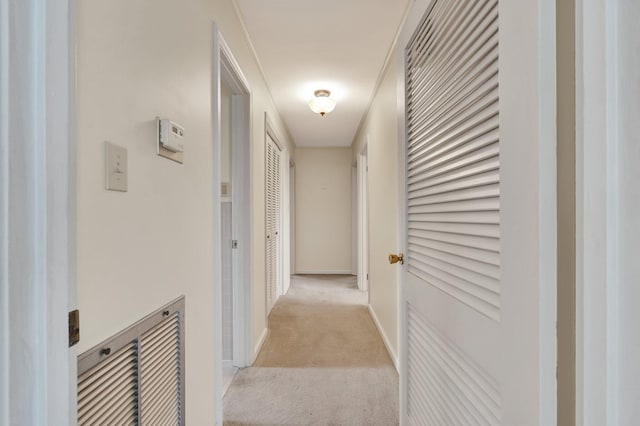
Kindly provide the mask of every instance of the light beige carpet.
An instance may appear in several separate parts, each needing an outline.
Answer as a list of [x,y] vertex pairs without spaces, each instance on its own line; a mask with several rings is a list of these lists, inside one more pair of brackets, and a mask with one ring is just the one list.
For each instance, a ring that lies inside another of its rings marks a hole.
[[239,371],[224,398],[224,425],[398,425],[398,376],[366,307],[366,294],[359,291],[354,277],[326,275],[293,276],[289,293],[281,298],[272,310],[269,320],[269,334],[254,366]]

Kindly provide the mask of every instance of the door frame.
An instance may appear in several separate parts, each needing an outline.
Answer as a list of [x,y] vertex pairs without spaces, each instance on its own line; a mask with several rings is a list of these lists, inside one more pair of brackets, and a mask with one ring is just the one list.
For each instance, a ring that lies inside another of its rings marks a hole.
[[639,38],[633,26],[640,12],[634,2],[598,0],[594,1],[575,0],[575,56],[576,98],[575,109],[576,264],[576,424],[591,426],[603,424],[629,424],[638,411],[634,404],[638,397],[636,360],[638,355],[637,312],[629,303],[638,303],[633,292],[638,280],[638,268],[631,267],[638,255],[638,222],[632,219],[638,209],[636,158],[628,154],[634,146],[637,150],[637,128],[630,123],[630,117],[638,115],[637,84],[629,86],[630,72],[637,72],[638,60],[629,53],[638,42]]
[[223,81],[232,91],[231,149],[232,155],[232,238],[237,241],[237,249],[232,250],[233,288],[233,364],[238,367],[246,367],[252,363],[252,295],[251,244],[253,230],[251,226],[252,200],[251,187],[251,113],[252,93],[247,79],[215,22],[213,25],[212,101],[212,102],[213,142],[213,158],[214,172],[213,176],[214,234],[213,261],[215,309],[215,399],[217,423],[222,425],[223,419],[222,368],[223,364],[222,345],[222,252],[220,244],[221,228],[221,187],[220,164],[221,130],[221,85]]
[[[0,424],[46,424],[49,418],[63,424],[76,424],[77,376],[76,348],[68,345],[68,311],[76,308],[76,84],[76,0],[62,0],[19,2],[0,0],[0,127]],[[19,169],[10,165],[9,153],[13,164],[21,165]]]
[[291,203],[291,175],[290,173],[292,169],[290,156],[286,147],[282,152],[281,170],[282,178],[281,187],[282,191],[281,198],[282,205],[281,206],[282,212],[281,217],[282,221],[281,225],[282,233],[282,259],[281,280],[282,282],[281,295],[286,295],[290,287],[291,275],[291,214],[292,210]]
[[352,241],[351,254],[351,275],[358,277],[358,246],[359,242],[358,237],[358,195],[358,177],[357,156],[356,159],[352,161],[351,170],[351,191],[352,195],[351,206],[351,237]]
[[369,291],[368,281],[369,265],[369,230],[368,175],[368,141],[365,141],[361,150],[358,154],[357,161],[357,172],[358,224],[357,275],[357,280],[358,288],[362,291]]
[[289,173],[288,177],[289,181],[289,207],[288,211],[289,217],[289,250],[290,254],[289,259],[289,284],[286,288],[285,295],[290,286],[290,276],[296,274],[296,251],[295,247],[296,231],[296,169],[295,161],[290,157],[289,164]]

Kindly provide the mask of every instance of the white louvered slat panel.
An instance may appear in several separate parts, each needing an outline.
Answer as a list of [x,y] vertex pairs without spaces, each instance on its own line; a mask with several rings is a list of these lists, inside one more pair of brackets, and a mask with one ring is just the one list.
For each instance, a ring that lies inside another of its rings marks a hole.
[[267,308],[269,311],[273,304],[273,289],[274,281],[273,276],[274,252],[273,248],[275,219],[274,200],[274,169],[273,165],[274,155],[274,148],[270,137],[267,137],[267,145],[266,143],[267,156],[265,165],[267,170],[266,193],[266,231],[267,235],[266,246],[266,282],[267,304]]
[[495,113],[498,96],[497,86],[493,78],[498,76],[494,71],[483,84],[476,88],[474,92],[466,94],[466,96],[460,99],[455,99],[455,104],[450,107],[437,111],[437,114],[429,115],[422,111],[414,117],[415,119],[414,128],[409,132],[409,136],[420,142],[420,145],[414,148],[421,148],[425,145],[433,144],[444,135],[451,134],[460,129],[464,125],[466,121],[472,118],[486,118],[486,116]]
[[500,424],[501,401],[497,382],[459,348],[438,331],[428,320],[408,303],[407,308],[407,329],[408,415],[409,425],[493,425]]
[[417,144],[412,147],[412,162],[424,160],[430,161],[434,157],[438,157],[446,154],[456,149],[460,145],[464,145],[465,149],[470,151],[494,142],[495,134],[491,133],[498,128],[498,122],[495,116],[491,112],[482,116],[477,116],[474,122],[467,122],[462,130],[445,139],[441,139],[431,145],[423,144]]
[[472,235],[457,233],[438,232],[426,231],[415,229],[410,229],[408,235],[413,238],[427,242],[432,241],[442,242],[486,251],[499,252],[499,243],[494,237],[480,237]]
[[282,215],[281,208],[282,202],[281,195],[281,151],[276,147],[275,152],[274,170],[275,178],[274,186],[275,214],[275,222],[274,226],[275,232],[274,250],[275,254],[274,279],[273,292],[273,298],[275,302],[278,295],[278,287],[281,280],[281,266],[281,225]]
[[[421,146],[420,151],[416,149],[412,156],[412,162],[433,161],[438,161],[445,163],[452,160],[496,142],[497,138],[496,132],[498,124],[494,115],[480,122],[479,126],[468,126],[462,131],[444,140],[438,141],[438,144]],[[408,167],[412,167],[411,163]]]
[[[500,266],[500,258],[498,253],[472,247],[467,247],[434,240],[426,241],[424,239],[413,237],[409,237],[408,240],[409,244],[412,245],[412,252],[409,253],[410,257],[414,253],[419,253],[420,249],[424,248],[438,250],[449,254],[453,256],[457,256],[460,263],[464,264],[469,259],[485,263],[496,266]],[[408,268],[410,272],[413,272],[411,263],[409,262]]]
[[468,257],[463,258],[459,255],[453,255],[445,251],[416,245],[416,253],[422,256],[428,257],[435,260],[435,261],[444,262],[455,267],[470,271],[498,280],[500,279],[500,270],[499,266],[488,263],[475,260]]
[[411,229],[457,234],[496,238],[499,237],[499,226],[492,224],[478,224],[464,223],[458,224],[442,222],[424,221],[413,221]]
[[449,157],[429,160],[416,159],[412,158],[409,160],[414,163],[410,165],[409,178],[419,177],[424,180],[467,167],[485,160],[494,158],[499,155],[499,151],[496,146],[498,139],[496,134],[491,143],[472,151],[465,151],[461,149],[451,153]]
[[499,224],[499,212],[489,211],[491,212],[459,212],[437,213],[413,214],[413,222],[430,222],[453,223],[472,224],[476,223],[483,224]]
[[138,368],[138,357],[137,344],[133,342],[110,356],[107,360],[84,373],[78,378],[78,425],[107,424],[136,424],[138,413],[138,404],[137,400],[138,390],[137,382]]
[[425,172],[424,175],[419,175],[408,179],[409,187],[409,191],[412,192],[412,188],[417,188],[421,189],[471,178],[477,177],[481,175],[485,175],[492,172],[495,180],[500,178],[497,172],[499,168],[499,157],[496,156],[474,163],[447,172],[439,171],[439,173],[433,173]]
[[440,260],[436,257],[430,256],[424,251],[416,255],[416,261],[424,265],[426,270],[431,271],[433,275],[449,274],[452,277],[448,280],[459,280],[466,281],[468,284],[461,284],[460,287],[467,287],[470,292],[479,292],[483,289],[492,293],[486,296],[488,298],[497,299],[497,295],[499,290],[498,280],[493,277],[483,274],[475,270],[473,270],[451,263]]
[[[472,43],[480,37],[490,36],[492,34],[482,30],[486,21],[486,17],[498,2],[477,1],[464,3],[458,2],[449,4],[463,12],[465,18],[464,25],[452,25],[450,10],[439,6],[448,4],[440,0],[419,29],[417,36],[409,45],[408,49],[422,53],[407,58],[408,64],[411,65],[410,76],[418,75],[424,78],[427,71],[431,71],[435,77],[433,88],[439,88],[448,81],[455,78],[455,74],[449,75],[443,73],[443,68],[448,64],[458,64],[453,70],[457,73],[472,57],[469,52],[473,52],[475,48],[479,48],[478,43]],[[438,60],[431,60],[425,53],[427,52],[438,57]],[[422,94],[413,94],[412,97],[417,97]],[[414,76],[413,80],[418,80]]]
[[[425,129],[433,128],[434,123],[441,125],[442,121],[432,119],[449,115],[452,111],[468,109],[474,102],[474,92],[490,90],[493,86],[491,79],[495,71],[493,67],[497,53],[497,37],[495,33],[497,27],[495,23],[488,29],[494,34],[485,36],[480,41],[485,43],[463,57],[458,58],[459,62],[447,64],[448,69],[441,69],[436,71],[447,71],[446,76],[435,78],[427,72],[430,70],[422,70],[421,75],[409,81],[409,89],[419,88],[428,81],[432,90],[408,99],[409,106],[414,109],[420,109],[420,116],[411,134],[413,135]],[[442,105],[442,109],[435,107],[435,104]],[[456,74],[447,74],[453,70]],[[447,90],[441,91],[445,85]]]
[[468,306],[482,312],[486,312],[486,315],[493,319],[497,319],[491,316],[495,306],[499,304],[499,295],[490,287],[496,288],[496,282],[486,278],[481,283],[475,282],[472,283],[457,276],[453,273],[446,272],[452,270],[454,273],[456,270],[445,265],[443,269],[439,269],[434,262],[429,262],[417,256],[413,260],[414,265],[413,269],[429,280],[430,284],[439,289],[465,302]]
[[476,174],[471,176],[455,179],[453,181],[436,184],[431,186],[419,185],[415,185],[409,188],[411,192],[410,198],[439,194],[450,192],[499,183],[499,176],[490,171],[485,173]]
[[[140,403],[141,425],[175,425],[181,423],[182,413],[182,405],[180,388],[182,379],[181,356],[181,319],[177,311],[140,337]],[[161,417],[164,421],[158,421]]]
[[[494,320],[499,320],[500,304],[500,168],[498,73],[498,9],[496,0],[469,2],[459,0],[435,1],[407,49],[406,87],[407,139],[407,198],[408,272]],[[415,408],[431,423],[435,420],[464,424],[469,419],[462,413],[450,413],[435,406]]]
[[281,234],[280,229],[281,213],[281,152],[271,136],[268,133],[266,143],[265,152],[266,184],[265,199],[266,231],[267,235],[265,260],[266,264],[265,276],[266,280],[266,288],[267,308],[269,311],[277,299],[277,284],[280,280],[279,259]]

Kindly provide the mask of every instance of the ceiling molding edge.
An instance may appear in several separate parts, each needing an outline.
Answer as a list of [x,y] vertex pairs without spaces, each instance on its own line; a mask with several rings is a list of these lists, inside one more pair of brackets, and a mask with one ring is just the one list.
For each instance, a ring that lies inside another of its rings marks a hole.
[[[286,123],[282,118],[274,97],[272,93],[270,84],[256,50],[248,31],[245,22],[242,12],[239,7],[236,0],[232,0],[231,2],[240,25],[251,51],[265,85],[270,98],[278,114],[278,119],[285,131],[294,151],[298,147]],[[405,19],[403,18],[403,24]]]
[[378,76],[371,95],[364,112],[357,127],[350,146],[353,149],[357,137],[359,136],[366,119],[370,111],[370,109],[381,85],[386,71],[393,55],[393,52],[396,47],[399,38],[409,14],[415,0],[409,0],[405,8],[402,18],[394,36],[393,40],[388,50],[384,61]]

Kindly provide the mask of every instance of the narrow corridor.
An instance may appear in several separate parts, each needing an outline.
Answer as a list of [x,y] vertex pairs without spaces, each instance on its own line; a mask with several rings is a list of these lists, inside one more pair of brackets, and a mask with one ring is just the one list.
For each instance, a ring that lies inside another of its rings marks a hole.
[[274,306],[269,319],[269,335],[253,366],[239,371],[224,398],[224,425],[398,425],[398,375],[367,308],[367,294],[357,290],[356,277],[335,275],[300,275],[292,277],[290,290]]

